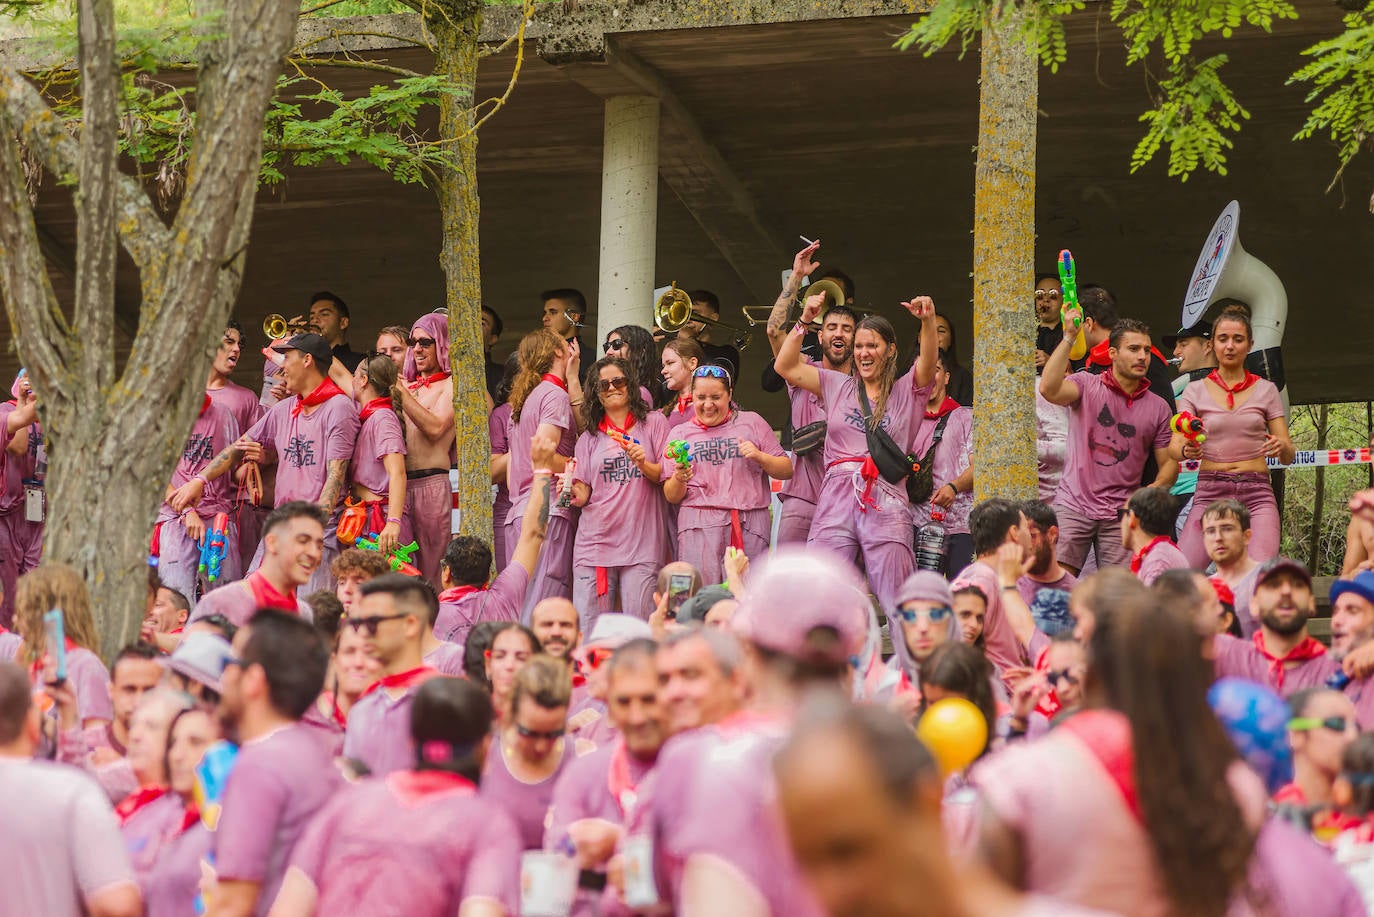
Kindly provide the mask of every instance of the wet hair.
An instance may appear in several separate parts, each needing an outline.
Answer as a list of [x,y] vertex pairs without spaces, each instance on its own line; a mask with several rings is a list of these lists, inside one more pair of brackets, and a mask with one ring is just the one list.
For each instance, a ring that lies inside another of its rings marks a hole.
[[1052,507],[1046,502],[1039,500],[1028,500],[1021,503],[1021,511],[1029,521],[1033,523],[1043,531],[1047,531],[1051,527],[1058,527],[1057,515]]
[[431,585],[423,579],[400,573],[387,573],[361,584],[360,595],[364,597],[375,595],[390,595],[399,610],[415,614],[422,624],[432,627],[437,617],[438,609],[437,597]]
[[230,317],[225,324],[225,331],[233,330],[239,334],[241,342],[245,334],[244,326],[236,319]]
[[344,611],[343,605],[334,592],[327,589],[321,589],[304,597],[303,601],[311,608],[313,615],[313,624],[329,645],[334,646],[336,643]]
[[1180,507],[1177,500],[1164,487],[1151,487],[1138,488],[1128,500],[1127,507],[1135,517],[1144,533],[1153,537],[1173,534]]
[[[890,352],[878,372],[879,394],[876,403],[871,405],[871,418],[868,425],[870,429],[877,429],[881,423],[896,376],[897,354],[895,329],[889,320],[879,315],[870,315],[859,321],[855,331],[856,341],[858,333],[866,330],[875,333],[888,345]],[[865,385],[858,375],[858,366],[856,361],[853,371],[856,384],[860,386]]]
[[631,364],[640,386],[648,388],[656,404],[664,400],[661,376],[656,344],[650,331],[638,325],[623,325],[615,328],[607,335],[608,339],[618,337],[627,344],[624,358]]
[[330,566],[331,576],[337,580],[344,577],[361,575],[369,579],[374,578],[388,572],[390,568],[385,558],[377,552],[363,550],[359,548],[349,548],[334,559]]
[[27,674],[21,666],[14,662],[6,660],[0,662],[0,745],[7,745],[15,741],[22,735],[26,721],[33,704],[33,691]]
[[122,648],[115,657],[109,669],[112,682],[121,662],[128,660],[156,661],[161,655],[157,647],[152,644],[140,640]]
[[1351,802],[1347,809],[1347,813],[1362,817],[1367,816],[1374,810],[1374,733],[1365,732],[1352,741],[1344,750],[1341,761],[1341,777],[1350,783],[1352,794]]
[[980,650],[955,639],[938,645],[918,669],[918,682],[924,696],[926,686],[934,686],[963,697],[975,705],[983,715],[987,726],[988,744],[979,755],[986,754],[996,731],[997,710],[992,687],[994,672],[991,664]]
[[402,396],[399,383],[400,371],[388,355],[379,354],[364,359],[362,367],[368,379],[367,387],[371,389],[380,397],[388,397],[391,402],[391,407],[402,429],[405,430],[404,417],[402,410]]
[[826,311],[822,326],[833,317],[848,317],[857,328],[858,323],[860,320],[858,313],[850,306],[845,304],[836,304]]
[[587,303],[584,294],[575,288],[558,288],[545,291],[541,295],[541,302],[546,303],[552,299],[557,299],[563,302],[567,311],[581,319],[585,319],[587,312]]
[[1109,334],[1109,348],[1115,349],[1120,347],[1124,336],[1131,333],[1144,335],[1147,339],[1147,344],[1152,344],[1149,326],[1144,323],[1134,319],[1120,319],[1112,328]]
[[815,277],[813,282],[830,279],[838,283],[844,291],[846,302],[852,302],[855,298],[855,284],[851,277],[842,269],[835,267],[821,269]]
[[700,303],[706,303],[715,313],[718,317],[720,313],[720,301],[718,295],[711,291],[706,289],[699,289],[688,292],[688,296],[693,304]]
[[658,643],[651,639],[641,637],[629,641],[616,649],[606,664],[608,677],[613,678],[619,671],[646,668],[656,673],[655,657],[659,647]]
[[489,735],[494,717],[490,699],[480,687],[462,679],[439,676],[428,679],[416,690],[411,710],[410,730],[415,752],[417,771],[435,770],[458,774],[475,783],[479,783],[483,759],[483,740]]
[[509,354],[503,365],[503,374],[496,387],[493,399],[497,405],[506,403],[515,379],[519,371],[519,355],[518,350]]
[[698,366],[706,362],[705,353],[700,344],[694,340],[682,338],[675,338],[665,342],[664,351],[670,350],[674,351],[685,366],[691,361],[695,361]]
[[232,642],[238,630],[238,626],[221,613],[211,613],[195,621],[196,625],[207,625],[216,629],[227,642]]
[[1110,332],[1117,325],[1119,318],[1116,299],[1112,293],[1104,287],[1094,284],[1079,286],[1078,297],[1085,318],[1091,318],[1095,324]]
[[486,305],[481,305],[481,312],[490,315],[492,319],[493,333],[499,338],[502,334],[504,330],[504,324],[502,319],[498,313],[492,308]]
[[441,559],[441,567],[447,569],[451,578],[456,586],[481,585],[487,581],[492,562],[492,551],[485,542],[474,536],[459,536],[450,540]]
[[1240,324],[1245,328],[1247,339],[1253,343],[1254,335],[1249,309],[1239,305],[1227,305],[1213,322],[1213,335],[1215,336],[1217,327],[1224,322],[1232,322]]
[[410,333],[410,329],[404,326],[396,325],[382,327],[378,334],[378,339],[382,336],[387,335],[394,337],[403,345],[408,347]]
[[464,658],[463,662],[464,674],[470,681],[489,693],[492,688],[485,674],[485,655],[490,649],[495,636],[508,624],[514,622],[482,621],[472,627],[464,644]]
[[644,400],[640,387],[640,380],[631,364],[621,357],[605,356],[598,360],[588,369],[583,386],[585,394],[581,408],[584,429],[595,435],[606,413],[599,396],[598,384],[601,370],[609,366],[618,369],[626,381],[626,393],[630,415],[638,422],[643,422],[650,408]]
[[169,593],[169,602],[173,608],[179,611],[185,611],[189,613],[191,609],[191,605],[186,595],[174,588],[165,584],[159,583],[157,589],[166,589]]
[[1236,519],[1243,531],[1250,529],[1250,513],[1247,506],[1235,498],[1223,498],[1208,504],[1203,510],[1201,518],[1204,525],[1208,518],[1222,518],[1231,517]]
[[317,302],[324,301],[330,302],[335,306],[341,317],[346,318],[351,318],[349,308],[343,299],[336,294],[326,290],[314,293],[310,298],[307,307],[312,306]]
[[302,500],[293,500],[282,504],[269,513],[264,521],[262,528],[262,535],[264,539],[277,528],[297,518],[306,518],[314,520],[323,528],[327,527],[329,514],[313,502]]
[[253,665],[261,666],[266,678],[270,703],[277,713],[292,720],[299,720],[322,691],[329,662],[329,651],[323,639],[313,626],[296,615],[274,610],[261,610],[251,619],[249,636],[241,655],[241,668],[245,671]]
[[521,701],[527,698],[540,707],[547,709],[567,708],[571,701],[571,672],[566,662],[543,653],[535,653],[516,673],[506,712],[509,722],[514,722]]
[[996,550],[1005,541],[1008,530],[1021,523],[1022,508],[1020,503],[1002,498],[991,498],[976,505],[969,514],[969,525],[975,558]]
[[99,655],[99,634],[93,619],[89,592],[85,583],[75,568],[63,563],[47,562],[20,576],[16,586],[14,620],[16,629],[23,642],[23,648],[28,661],[35,662],[43,657],[46,647],[46,633],[42,616],[51,609],[59,609],[62,613],[65,636],[75,644]]
[[565,343],[556,333],[544,328],[539,328],[526,334],[521,340],[517,349],[520,367],[513,382],[508,400],[512,408],[512,419],[518,422],[524,402],[540,383],[543,375],[551,370],[554,362]]

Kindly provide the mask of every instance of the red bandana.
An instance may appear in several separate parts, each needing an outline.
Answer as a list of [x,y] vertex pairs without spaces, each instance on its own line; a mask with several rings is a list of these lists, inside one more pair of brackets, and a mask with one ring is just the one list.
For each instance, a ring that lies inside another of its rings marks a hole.
[[959,403],[947,395],[944,400],[933,413],[927,409],[924,415],[926,419],[938,419],[950,413],[961,406]]
[[380,397],[370,401],[363,406],[359,414],[360,423],[365,421],[373,414],[381,410],[389,410],[393,408],[392,400],[388,397]]
[[464,796],[474,796],[477,792],[476,786],[470,781],[460,775],[446,771],[427,770],[423,771],[396,771],[385,777],[388,787],[403,805],[413,807],[438,794],[458,794]]
[[544,373],[541,377],[541,381],[549,382],[556,385],[566,392],[568,388],[566,381],[558,376],[551,373]]
[[347,396],[330,378],[326,377],[316,389],[307,395],[298,397],[296,402],[291,409],[292,416],[296,417],[307,407],[312,407],[322,404],[330,398],[337,396]]
[[259,608],[266,608],[280,610],[293,614],[298,614],[299,610],[296,599],[296,591],[294,587],[283,593],[279,591],[261,575],[260,570],[246,578],[245,582],[249,587]]
[[428,666],[422,666],[403,672],[383,676],[371,684],[363,693],[360,698],[365,697],[377,690],[388,690],[394,688],[400,688],[407,689],[418,686],[430,678],[439,674],[436,670]]
[[442,381],[450,377],[451,373],[445,372],[437,372],[423,376],[419,376],[414,380],[406,384],[407,388],[413,391],[421,388],[425,388],[434,383]]
[[633,414],[627,414],[626,423],[623,428],[618,426],[610,419],[609,415],[604,416],[598,426],[599,432],[629,441],[631,439],[629,432],[634,426],[636,422]]
[[143,787],[127,796],[115,806],[115,813],[121,826],[125,825],[139,811],[168,793],[168,788],[160,786]]
[[692,395],[689,393],[678,397],[675,409],[675,412],[681,414],[686,412],[687,408],[691,406],[692,402]]
[[187,804],[182,820],[177,830],[177,834],[182,834],[201,821],[201,814],[198,807],[193,801]]
[[1128,408],[1138,399],[1145,395],[1150,386],[1149,378],[1142,378],[1134,392],[1128,393],[1122,387],[1112,371],[1108,370],[1101,374],[1107,387],[1117,392],[1126,399]]
[[732,419],[733,415],[733,411],[727,411],[726,416],[717,424],[709,426],[703,423],[698,416],[694,416],[691,422],[703,430],[710,430],[724,425]]
[[1254,646],[1263,657],[1270,662],[1270,674],[1273,679],[1275,689],[1281,691],[1283,687],[1285,675],[1285,662],[1303,662],[1320,657],[1327,652],[1326,647],[1313,637],[1308,636],[1282,657],[1278,657],[1269,652],[1263,640],[1263,630],[1254,632],[1253,639]]
[[1167,535],[1161,535],[1156,537],[1132,556],[1130,564],[1130,569],[1133,574],[1138,574],[1140,570],[1146,555],[1161,542],[1169,542],[1173,540]]
[[198,417],[203,417],[210,407],[212,399],[208,393],[204,397],[202,405],[199,412]]
[[1059,728],[1076,737],[1105,770],[1121,794],[1124,803],[1135,818],[1141,820],[1142,816],[1135,778],[1132,733],[1129,721],[1121,714],[1105,710],[1084,710],[1064,721]]
[[439,603],[456,603],[468,595],[480,591],[484,591],[488,588],[485,584],[480,586],[468,585],[455,587],[444,591],[439,594],[438,599]]
[[1206,378],[1214,383],[1227,394],[1227,409],[1235,409],[1235,395],[1251,387],[1259,380],[1259,376],[1246,371],[1242,380],[1233,387],[1228,386],[1222,379],[1218,370],[1212,370]]
[[630,770],[628,753],[624,739],[620,738],[616,742],[608,771],[608,790],[623,816],[628,817],[637,802],[637,783],[633,778]]

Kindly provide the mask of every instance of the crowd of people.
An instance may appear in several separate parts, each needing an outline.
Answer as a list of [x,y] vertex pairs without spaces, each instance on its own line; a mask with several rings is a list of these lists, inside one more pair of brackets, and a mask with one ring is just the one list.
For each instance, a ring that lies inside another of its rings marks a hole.
[[[454,420],[446,314],[382,329],[368,354],[348,347],[349,307],[335,293],[316,293],[290,334],[268,344],[259,393],[230,381],[246,349],[242,327],[226,327],[192,431],[151,534],[148,596],[141,636],[106,665],[99,655],[91,588],[69,566],[40,562],[43,449],[35,398],[21,374],[6,408],[0,529],[4,598],[0,630],[0,785],[13,789],[0,813],[0,915],[498,915],[1366,914],[1374,891],[1374,570],[1361,558],[1331,588],[1331,646],[1308,632],[1317,605],[1311,572],[1279,553],[1278,512],[1266,461],[1294,457],[1279,390],[1246,369],[1251,320],[1241,304],[1164,340],[1171,362],[1103,286],[1085,285],[1067,312],[1056,276],[1038,277],[1035,290],[1039,500],[974,499],[973,376],[959,363],[951,324],[924,295],[902,302],[903,325],[855,310],[853,280],[817,263],[815,242],[799,252],[768,321],[763,390],[786,394],[790,409],[781,434],[735,398],[743,355],[695,320],[674,335],[622,325],[584,365],[585,297],[570,288],[544,293],[542,320],[502,366],[490,357],[503,320],[483,309],[495,526],[488,539],[450,531]],[[1374,490],[1352,500],[1352,531],[1374,524]],[[719,319],[720,302],[706,290],[689,293],[700,319]],[[845,291],[840,303],[805,289],[823,278]],[[1203,422],[1205,441],[1173,421],[1181,411]],[[1081,364],[1070,356],[1080,329],[1089,346]]]

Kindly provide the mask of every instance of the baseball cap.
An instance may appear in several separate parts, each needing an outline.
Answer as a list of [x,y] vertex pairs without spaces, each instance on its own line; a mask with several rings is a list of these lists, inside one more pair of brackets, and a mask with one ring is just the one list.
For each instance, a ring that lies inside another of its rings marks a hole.
[[645,621],[631,615],[622,613],[603,613],[597,617],[589,636],[583,643],[582,648],[604,647],[615,649],[633,640],[643,638],[652,639],[652,630]]
[[292,336],[289,340],[272,345],[272,349],[279,352],[284,352],[290,350],[297,350],[312,356],[316,365],[322,373],[327,373],[332,363],[333,357],[332,349],[322,336],[311,333],[301,333]]
[[1180,328],[1175,334],[1162,336],[1162,341],[1165,350],[1172,350],[1179,340],[1190,338],[1201,338],[1207,340],[1211,340],[1213,328],[1212,323],[1205,321],[1200,321],[1189,328]]
[[1261,565],[1256,577],[1256,586],[1260,585],[1279,572],[1290,572],[1298,576],[1310,587],[1312,582],[1310,573],[1304,565],[1292,559],[1281,556],[1277,556],[1265,562]]
[[940,574],[927,570],[919,570],[909,576],[898,589],[895,600],[895,606],[899,608],[909,603],[917,601],[933,602],[948,606],[953,605],[953,595],[949,584]]
[[[778,549],[753,570],[747,592],[732,620],[732,629],[755,644],[783,655],[819,662],[842,663],[861,652],[867,632],[869,601],[867,589],[852,565],[830,552],[813,548],[791,547]],[[829,628],[838,634],[839,642],[821,660],[807,638],[818,628]]]
[[1339,596],[1348,592],[1355,593],[1370,603],[1374,603],[1374,571],[1366,570],[1358,573],[1353,577],[1336,580],[1332,585],[1330,591],[1330,602],[1334,605]]
[[193,633],[185,637],[169,657],[160,657],[159,662],[165,667],[209,688],[217,693],[222,693],[222,674],[226,666],[235,659],[231,645],[220,636],[210,633]]
[[718,602],[733,599],[733,595],[727,588],[717,585],[705,587],[684,602],[678,612],[677,619],[679,623],[703,622],[709,612]]

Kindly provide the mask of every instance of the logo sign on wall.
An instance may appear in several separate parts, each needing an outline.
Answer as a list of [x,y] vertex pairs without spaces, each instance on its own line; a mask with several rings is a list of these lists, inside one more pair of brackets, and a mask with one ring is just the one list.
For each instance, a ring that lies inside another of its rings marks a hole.
[[1213,225],[1193,270],[1182,309],[1181,326],[1188,329],[1199,321],[1210,303],[1238,236],[1239,204],[1233,200],[1226,207]]

